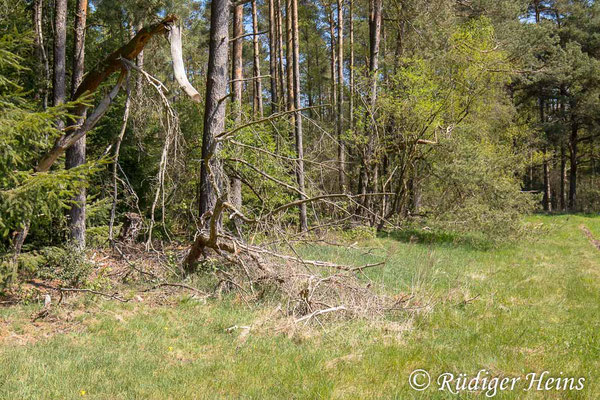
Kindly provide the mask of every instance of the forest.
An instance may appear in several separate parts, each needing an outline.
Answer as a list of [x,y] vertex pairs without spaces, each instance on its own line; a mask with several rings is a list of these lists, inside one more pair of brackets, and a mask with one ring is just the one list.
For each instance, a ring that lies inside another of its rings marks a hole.
[[[600,3],[583,0],[0,0],[0,356],[0,398],[409,398],[448,398],[462,390],[435,389],[436,376],[484,371],[492,377],[522,377],[521,391],[469,390],[467,397],[536,398],[598,398],[600,287],[600,117]],[[548,370],[560,383],[528,392],[527,376]],[[411,379],[418,370],[431,373],[431,388]],[[46,383],[40,372],[53,370]],[[91,383],[99,375],[105,383]]]

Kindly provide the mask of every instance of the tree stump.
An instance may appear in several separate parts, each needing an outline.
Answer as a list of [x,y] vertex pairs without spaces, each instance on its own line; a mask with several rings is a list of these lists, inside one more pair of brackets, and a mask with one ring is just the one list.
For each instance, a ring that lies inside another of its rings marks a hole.
[[140,232],[143,225],[142,221],[142,217],[136,213],[131,212],[124,215],[124,221],[118,237],[118,241],[127,243],[131,243],[135,242]]

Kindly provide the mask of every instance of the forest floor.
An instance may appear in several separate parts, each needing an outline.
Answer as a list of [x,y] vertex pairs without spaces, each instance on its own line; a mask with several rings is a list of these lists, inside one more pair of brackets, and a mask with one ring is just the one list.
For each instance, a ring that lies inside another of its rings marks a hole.
[[[529,217],[534,234],[516,244],[484,249],[454,242],[443,237],[388,236],[357,243],[355,250],[332,246],[312,246],[304,250],[307,257],[359,265],[387,258],[386,266],[365,271],[369,278],[396,292],[415,292],[421,297],[423,306],[393,320],[358,320],[333,322],[322,327],[314,324],[292,332],[253,328],[272,311],[267,306],[251,309],[236,299],[200,301],[182,291],[126,303],[83,294],[69,306],[68,317],[31,322],[31,315],[41,308],[39,304],[0,307],[0,399],[183,399],[228,398],[285,399],[295,398],[418,399],[486,398],[484,391],[455,394],[437,389],[436,378],[444,372],[474,376],[483,368],[492,376],[522,377],[515,390],[497,391],[495,399],[600,399],[600,252],[581,229],[584,224],[595,238],[600,239],[600,217],[566,216]],[[524,391],[526,375],[545,371],[554,376],[585,377],[583,390]],[[426,369],[432,378],[432,386],[419,392],[408,385],[412,370]]]

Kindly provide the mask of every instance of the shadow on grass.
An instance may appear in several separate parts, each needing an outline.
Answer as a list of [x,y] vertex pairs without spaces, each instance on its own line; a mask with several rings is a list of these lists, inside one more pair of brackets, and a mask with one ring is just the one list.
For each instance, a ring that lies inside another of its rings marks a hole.
[[377,236],[381,238],[387,238],[406,243],[411,243],[429,245],[434,245],[448,247],[460,247],[472,250],[484,251],[495,247],[493,242],[482,235],[470,234],[461,234],[453,232],[419,229],[417,228],[408,228],[389,232],[380,232]]

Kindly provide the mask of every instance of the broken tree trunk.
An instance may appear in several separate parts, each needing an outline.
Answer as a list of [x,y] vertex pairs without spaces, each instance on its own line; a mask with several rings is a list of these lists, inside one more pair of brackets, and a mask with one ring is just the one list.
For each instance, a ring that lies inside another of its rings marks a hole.
[[184,91],[194,102],[198,103],[201,101],[201,97],[198,91],[192,86],[187,77],[183,61],[183,56],[181,34],[181,29],[177,24],[168,25],[168,37],[170,42],[174,73],[174,77]]
[[119,59],[124,58],[130,60],[134,60],[153,36],[167,32],[177,19],[175,15],[170,15],[161,21],[143,28],[125,45],[113,52],[102,61],[91,71],[87,74],[82,82],[77,89],[73,98],[77,99],[85,93],[91,93],[95,91],[102,82],[106,80],[109,76],[123,68],[122,63]]
[[[160,22],[141,29],[128,43],[112,53],[108,56],[86,75],[72,97],[74,101],[78,99],[85,93],[90,94],[94,92],[102,82],[115,72],[125,68],[121,59],[134,60],[142,50],[150,38],[155,35],[164,33],[176,20],[176,16],[170,15]],[[106,97],[92,114],[96,120],[88,122],[91,116],[80,126],[76,125],[69,127],[63,135],[57,138],[52,149],[42,157],[35,169],[36,172],[44,172],[49,170],[52,165],[64,151],[84,136],[86,132],[94,126],[97,121],[104,113],[118,92],[124,75],[122,74],[113,91]],[[75,111],[76,115],[80,109],[85,111],[86,105],[79,105]],[[112,96],[116,88],[116,93]]]

